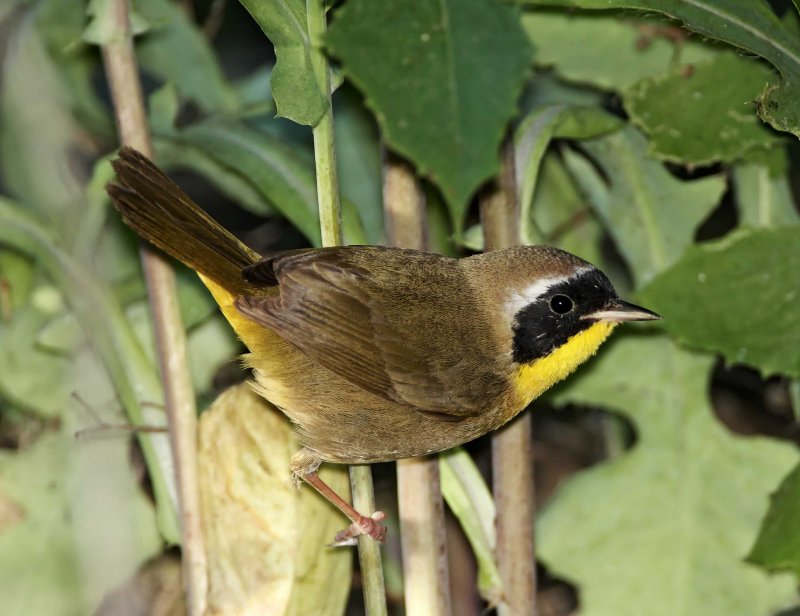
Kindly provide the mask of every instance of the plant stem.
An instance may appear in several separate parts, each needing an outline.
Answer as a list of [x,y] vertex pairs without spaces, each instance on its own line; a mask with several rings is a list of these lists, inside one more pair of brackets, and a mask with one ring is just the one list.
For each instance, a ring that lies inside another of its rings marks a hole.
[[[197,414],[193,389],[187,362],[185,331],[180,317],[174,272],[164,259],[144,245],[141,249],[141,259],[148,290],[164,391],[172,453],[178,489],[181,525],[183,574],[190,614],[199,616],[205,612],[207,587],[207,564],[200,515],[197,470]],[[152,150],[130,27],[128,0],[113,0],[112,7],[116,36],[102,47],[104,63],[111,89],[121,142],[136,148],[152,158]]]
[[[532,458],[531,413],[523,413],[492,435],[493,485],[497,514],[496,518],[497,540],[496,554],[504,591],[504,600],[498,613],[536,615],[536,578],[533,527],[535,510],[534,501]],[[494,250],[518,244],[518,209],[513,150],[513,143],[509,138],[503,148],[503,172],[498,186],[482,199],[481,212],[486,250]]]
[[[307,21],[311,48],[310,53],[312,68],[315,77],[328,103],[327,109],[319,122],[313,129],[317,190],[322,246],[343,245],[340,202],[334,144],[334,134],[330,79],[330,71],[327,60],[322,51],[322,45],[326,29],[326,16],[324,0],[306,0]],[[367,616],[384,616],[387,612],[384,583],[379,544],[369,537],[361,536],[358,541],[358,547],[366,612]],[[368,515],[375,511],[374,494],[370,467],[366,465],[350,466],[350,476],[353,504],[357,510]]]
[[322,245],[327,247],[344,244],[342,232],[340,200],[334,143],[334,130],[329,66],[322,50],[322,44],[326,30],[326,15],[324,5],[325,0],[307,0],[306,5],[309,35],[311,43],[311,62],[314,75],[328,103],[327,109],[317,125],[313,129],[317,190]]
[[[388,612],[387,607],[380,550],[380,544],[369,537],[360,536],[358,542],[358,550],[363,589],[365,612],[366,616],[387,616]],[[371,469],[370,465],[354,465],[349,468],[354,508],[361,512],[371,512],[375,510],[375,503]]]
[[[451,614],[451,609],[445,521],[439,474],[439,463],[437,455],[397,461],[398,495],[405,597],[405,613],[409,616],[445,616]],[[384,160],[383,197],[387,234],[390,245],[421,250],[426,249],[425,203],[423,194],[410,165],[398,158],[387,153]]]

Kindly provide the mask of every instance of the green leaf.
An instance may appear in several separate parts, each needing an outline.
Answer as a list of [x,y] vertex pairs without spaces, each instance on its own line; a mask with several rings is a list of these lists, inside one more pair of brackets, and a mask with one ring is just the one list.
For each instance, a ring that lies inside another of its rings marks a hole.
[[234,87],[241,106],[246,110],[245,116],[264,116],[271,117],[276,115],[277,111],[271,88],[271,80],[272,66],[264,65],[234,82]]
[[[71,312],[64,312],[46,323],[36,334],[35,343],[39,348],[50,353],[65,355],[70,355],[78,351],[81,345],[85,343],[85,338],[79,323]],[[34,370],[38,380],[39,370]],[[39,409],[41,405],[37,404],[33,407]]]
[[523,13],[522,23],[536,50],[536,66],[551,67],[561,76],[570,81],[594,85],[602,89],[622,91],[644,78],[661,74],[678,64],[686,65],[713,58],[714,48],[690,38],[677,44],[662,33],[666,24],[657,20],[632,19],[628,16],[622,17],[615,13],[562,12],[549,10],[536,10]]
[[137,9],[150,26],[146,33],[137,39],[137,58],[143,70],[165,81],[174,83],[182,95],[191,99],[205,112],[234,110],[237,103],[234,91],[223,75],[216,56],[208,40],[195,24],[191,22],[179,5],[168,0],[137,0]]
[[[309,169],[297,159],[292,150],[275,138],[265,133],[249,130],[246,126],[229,122],[205,122],[188,127],[173,138],[164,141],[191,146],[246,181],[260,196],[259,202],[266,200],[270,207],[276,209],[304,234],[315,245],[320,244],[314,179]],[[267,209],[255,212],[263,214],[270,211]]]
[[758,537],[747,558],[749,562],[759,565],[769,571],[791,571],[796,577],[800,577],[800,534],[797,529],[800,518],[800,466],[797,466],[785,479],[777,491],[771,497],[770,508],[764,520]]
[[190,330],[208,321],[211,316],[218,314],[218,306],[208,290],[193,270],[183,265],[176,266],[177,291],[180,310],[181,321],[186,329]]
[[591,106],[602,107],[606,104],[606,94],[592,87],[580,84],[572,83],[561,79],[553,71],[545,70],[537,73],[529,81],[520,99],[520,116],[525,116],[539,108],[558,104],[579,107]]
[[[157,405],[163,403],[163,393],[154,367],[140,346],[108,288],[102,285],[94,276],[59,247],[54,237],[18,205],[0,198],[0,243],[30,255],[46,270],[51,279],[55,281],[81,324],[84,334],[104,363],[131,423],[138,425],[163,425],[163,412],[154,407],[143,404]],[[174,476],[166,467],[171,459],[170,446],[166,435],[151,435],[140,433],[138,437],[148,467],[156,498],[159,528],[166,540],[177,543],[180,538],[177,527]]]
[[341,194],[354,203],[357,208],[364,227],[366,236],[370,244],[384,244],[384,230],[382,192],[382,161],[378,130],[375,121],[354,91],[341,87],[334,96],[334,123],[336,138],[335,144]]
[[241,351],[241,344],[229,324],[219,315],[206,321],[190,332],[187,341],[187,352],[194,390],[199,393],[211,391],[213,386],[213,379],[217,372],[224,363],[237,360],[237,356]]
[[388,146],[413,162],[421,173],[437,184],[446,197],[457,235],[460,235],[469,198],[480,184],[496,173],[499,167],[498,149],[505,127],[513,114],[533,53],[520,26],[518,11],[513,7],[485,0],[400,0],[393,2],[376,2],[369,0],[352,0],[339,9],[329,31],[328,44],[333,54],[342,61],[343,71],[363,92],[368,106],[373,109]]
[[[90,0],[86,6],[86,12],[90,19],[82,37],[84,41],[98,46],[105,45],[119,41],[120,33],[116,24],[115,13],[116,7],[113,0]],[[134,36],[140,35],[148,30],[149,26],[148,22],[135,9],[130,11],[129,16],[131,31]]]
[[[10,614],[92,614],[103,596],[134,573],[141,563],[162,548],[154,526],[152,507],[138,485],[129,465],[127,442],[123,439],[99,439],[76,446],[73,432],[65,426],[59,433],[44,433],[29,447],[17,452],[0,450],[2,485],[0,489],[0,594],[3,598],[3,612]],[[95,365],[92,369],[102,374],[102,367]],[[74,427],[75,421],[67,418],[67,424]]]
[[[543,159],[538,173],[532,205],[528,214],[531,219],[521,222],[521,227],[530,227],[528,242],[552,245],[572,253],[596,265],[614,278],[613,263],[608,262],[602,251],[604,232],[597,217],[579,190],[557,153],[547,153]],[[462,238],[462,245],[478,253],[484,249],[483,226],[478,224],[467,229]]]
[[757,116],[753,102],[766,84],[774,82],[774,75],[768,66],[754,60],[741,57],[733,52],[720,53],[711,61],[695,64],[691,72],[678,69],[662,75],[642,80],[625,93],[624,102],[632,121],[650,138],[649,152],[656,157],[672,162],[699,165],[705,165],[716,162],[731,162],[753,147],[770,145],[778,141],[779,134],[769,129]]
[[81,39],[86,27],[86,0],[39,0],[36,4],[35,14],[36,30],[48,50],[51,60],[58,66],[68,103],[82,127],[95,135],[111,138],[114,133],[114,124],[106,102],[101,97],[101,92],[96,83],[97,69],[97,56],[95,50],[82,43]]
[[[83,189],[74,164],[75,153],[82,151],[78,140],[80,131],[66,103],[67,94],[62,79],[36,31],[32,17],[26,15],[11,29],[3,58],[3,85],[0,89],[0,157],[5,191],[46,217],[63,237],[70,237],[80,216],[77,210],[83,198]],[[46,118],[46,130],[41,129]]]
[[736,204],[739,212],[740,224],[744,226],[761,227],[772,227],[800,223],[800,217],[789,185],[787,152],[783,147],[766,151],[758,151],[733,167],[732,174]]
[[652,332],[642,335],[619,335],[608,343],[601,355],[558,390],[556,402],[598,406],[622,413],[633,421],[638,439],[633,448],[613,460],[585,470],[564,484],[544,511],[537,526],[537,549],[551,572],[579,585],[583,616],[661,616],[767,616],[796,601],[794,582],[787,576],[769,576],[740,561],[751,544],[767,508],[767,496],[799,458],[794,447],[767,438],[735,436],[718,422],[709,404],[708,387],[714,358],[682,350],[665,336]]
[[243,173],[235,167],[229,167],[224,160],[218,160],[203,149],[188,144],[167,136],[155,136],[154,141],[156,159],[164,169],[175,168],[188,169],[197,173],[206,179],[225,196],[245,209],[258,215],[267,216],[274,214],[274,208]]
[[638,9],[659,12],[682,21],[686,27],[708,37],[721,40],[763,57],[780,71],[782,79],[779,83],[767,86],[759,98],[758,114],[776,129],[791,132],[800,137],[800,108],[796,103],[800,95],[800,48],[795,29],[783,23],[763,0],[526,0],[526,4],[594,9]]
[[9,250],[4,248],[0,253],[0,297],[0,323],[4,319],[9,319],[18,308],[28,303],[31,291],[36,280],[36,276],[32,259],[20,252]]
[[557,138],[584,139],[600,136],[620,128],[624,124],[620,119],[596,107],[572,107],[564,105],[550,105],[534,111],[521,122],[514,135],[515,161],[520,208],[520,234],[524,244],[542,243],[542,239],[536,231],[531,213],[531,207],[538,178],[541,161],[551,140]]
[[492,496],[477,467],[467,452],[460,446],[439,455],[442,494],[449,507],[458,520],[470,544],[478,565],[478,585],[481,596],[492,606],[500,604],[503,598],[503,587],[494,553],[496,546],[496,536],[494,524],[496,512]]
[[[210,180],[219,182],[222,188],[249,186],[253,192],[246,193],[248,200],[241,205],[260,205],[266,202],[270,209],[263,208],[255,213],[266,214],[273,208],[282,214],[305,235],[312,244],[319,245],[320,241],[315,181],[311,166],[291,148],[269,133],[252,129],[242,124],[228,121],[205,121],[160,139],[172,147],[176,163],[196,164],[203,161],[196,156],[183,158],[184,147],[200,152],[205,160],[213,161],[227,173],[208,175]],[[350,243],[365,243],[364,233],[354,204],[346,199],[342,199],[344,234]]]
[[602,249],[603,230],[597,217],[581,194],[559,156],[554,153],[546,155],[542,162],[532,204],[531,213],[535,225],[547,245],[552,245],[572,253],[594,264],[609,273]]
[[800,378],[800,312],[796,309],[800,290],[800,224],[770,229],[742,229],[720,240],[691,247],[679,261],[653,281],[641,294],[642,301],[664,316],[666,328],[678,338],[695,347],[722,353],[728,361],[756,366],[767,375],[780,372]]
[[[50,285],[40,284],[33,291],[31,303],[12,307],[11,318],[0,320],[0,397],[19,408],[32,410],[41,416],[56,417],[62,414],[64,403],[73,387],[67,375],[71,364],[68,358],[32,344],[44,327],[63,307],[59,293]],[[48,387],[42,387],[42,383],[48,383]]]
[[242,4],[250,13],[272,43],[275,49],[276,62],[271,74],[271,90],[277,106],[278,115],[305,125],[316,126],[327,108],[326,97],[321,84],[316,81],[311,65],[310,53],[311,47],[308,31],[305,0],[240,0]]
[[634,129],[629,127],[611,135],[582,143],[581,147],[590,155],[593,162],[574,152],[565,151],[565,162],[583,191],[613,237],[618,248],[630,267],[637,285],[641,285],[676,261],[691,244],[695,229],[716,206],[725,190],[725,179],[719,175],[691,181],[682,181],[674,177],[659,162],[646,157],[646,139]]

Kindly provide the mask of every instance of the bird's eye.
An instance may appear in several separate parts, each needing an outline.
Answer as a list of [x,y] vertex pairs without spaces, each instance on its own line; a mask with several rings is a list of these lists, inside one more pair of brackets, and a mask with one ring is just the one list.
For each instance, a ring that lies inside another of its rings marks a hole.
[[553,312],[563,315],[571,311],[574,305],[573,301],[568,297],[564,295],[555,295],[550,300],[550,307]]

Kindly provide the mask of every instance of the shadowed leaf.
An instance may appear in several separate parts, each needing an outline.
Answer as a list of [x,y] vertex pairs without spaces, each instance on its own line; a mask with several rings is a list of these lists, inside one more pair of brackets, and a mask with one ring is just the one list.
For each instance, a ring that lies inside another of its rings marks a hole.
[[689,29],[708,37],[724,41],[758,55],[770,62],[781,74],[782,79],[776,84],[768,85],[759,97],[759,115],[777,129],[800,136],[800,108],[796,103],[800,95],[800,45],[795,28],[781,21],[766,1],[758,0],[526,0],[527,4],[539,6],[553,6],[592,9],[638,9],[658,12],[679,20]]
[[800,296],[800,224],[770,229],[742,229],[720,240],[691,247],[678,262],[660,275],[640,294],[643,302],[664,316],[666,328],[675,336],[693,346],[720,353],[731,363],[746,363],[757,367],[767,375],[779,372],[800,378],[800,312],[797,307]]
[[250,13],[272,43],[275,49],[276,62],[271,74],[270,86],[277,106],[278,115],[305,125],[316,126],[327,108],[326,98],[321,86],[316,80],[311,67],[309,34],[307,24],[305,0],[240,0],[242,4]]
[[496,173],[499,167],[498,148],[506,125],[513,114],[532,56],[532,51],[520,26],[518,12],[512,7],[485,0],[403,0],[392,2],[353,0],[339,9],[329,31],[328,44],[333,54],[342,61],[344,74],[364,92],[367,105],[373,109],[389,147],[411,160],[421,173],[438,185],[445,195],[456,231],[460,235],[469,198],[480,184]]
[[716,162],[730,162],[752,147],[775,144],[781,136],[762,123],[756,112],[755,100],[766,84],[774,83],[775,76],[767,65],[726,52],[707,62],[695,64],[692,71],[677,69],[663,75],[646,79],[636,84],[625,93],[625,106],[633,121],[650,139],[649,150],[655,157],[672,162],[704,165]]
[[682,181],[670,174],[659,161],[648,158],[646,151],[646,140],[638,131],[629,127],[611,135],[583,142],[581,146],[597,166],[574,151],[565,151],[564,160],[581,189],[612,235],[617,246],[631,268],[636,283],[641,286],[678,259],[692,243],[695,229],[709,214],[717,204],[726,187],[724,177],[717,175],[691,181]]

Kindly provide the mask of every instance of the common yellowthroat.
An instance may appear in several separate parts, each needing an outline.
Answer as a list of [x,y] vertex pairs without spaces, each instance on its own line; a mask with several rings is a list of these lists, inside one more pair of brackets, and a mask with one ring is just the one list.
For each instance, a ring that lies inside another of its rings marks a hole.
[[146,157],[131,148],[122,148],[113,164],[118,179],[107,190],[126,223],[142,237],[198,272],[233,328],[251,352],[243,358],[253,370],[255,389],[292,419],[302,448],[291,460],[292,474],[309,482],[352,520],[351,533],[364,533],[382,541],[386,529],[372,517],[362,516],[321,481],[315,472],[323,461],[356,464],[395,460],[437,452],[468,442],[506,423],[538,396],[591,356],[619,322],[659,319],[657,314],[619,299],[607,277],[591,264],[562,250],[545,246],[521,246],[457,260],[430,253],[378,246],[352,246],[288,251],[262,256],[251,250],[212,219]]

